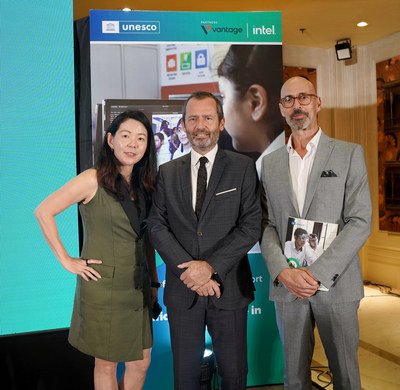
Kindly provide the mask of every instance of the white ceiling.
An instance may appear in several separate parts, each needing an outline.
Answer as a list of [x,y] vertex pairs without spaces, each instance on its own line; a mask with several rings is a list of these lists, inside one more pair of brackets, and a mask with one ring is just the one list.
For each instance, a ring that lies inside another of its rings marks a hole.
[[[333,47],[338,39],[345,38],[350,38],[353,46],[366,44],[400,31],[400,0],[279,0],[205,0],[199,1],[178,0],[74,0],[74,20],[89,15],[89,9],[120,9],[128,7],[134,10],[189,11],[213,12],[218,11],[282,11],[282,32],[284,45],[290,45],[323,48]],[[368,27],[360,28],[356,27],[356,23],[363,20],[369,23]],[[300,29],[306,29],[302,33]]]

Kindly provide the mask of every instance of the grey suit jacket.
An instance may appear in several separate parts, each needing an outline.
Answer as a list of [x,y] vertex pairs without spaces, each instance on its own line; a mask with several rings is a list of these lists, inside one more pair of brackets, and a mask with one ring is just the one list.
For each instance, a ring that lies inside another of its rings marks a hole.
[[[270,299],[277,301],[290,301],[296,299],[276,278],[283,269],[289,267],[283,252],[289,216],[312,220],[339,224],[339,233],[327,249],[309,268],[312,274],[324,285],[329,288],[328,292],[319,291],[309,300],[317,303],[348,302],[361,299],[363,295],[363,283],[358,252],[370,234],[372,210],[367,174],[362,147],[357,144],[331,139],[322,132],[309,180],[302,215],[298,215],[289,172],[289,157],[286,146],[264,157],[262,167],[263,171],[262,178],[267,208],[264,213],[265,227],[262,239],[261,249],[271,277]],[[336,177],[322,177],[323,172],[331,170],[335,173]]]
[[218,149],[209,182],[200,218],[197,220],[192,204],[191,167],[191,153],[160,166],[153,203],[148,220],[148,229],[150,240],[166,264],[166,284],[164,296],[164,303],[175,308],[185,309],[190,307],[195,297],[195,292],[191,291],[179,278],[184,270],[178,269],[176,265],[193,260],[205,260],[216,270],[222,281],[224,290],[221,298],[212,298],[216,307],[227,309],[234,309],[248,305],[254,298],[254,288],[247,253],[261,237],[261,208],[259,196],[259,184],[253,160],[240,154]]

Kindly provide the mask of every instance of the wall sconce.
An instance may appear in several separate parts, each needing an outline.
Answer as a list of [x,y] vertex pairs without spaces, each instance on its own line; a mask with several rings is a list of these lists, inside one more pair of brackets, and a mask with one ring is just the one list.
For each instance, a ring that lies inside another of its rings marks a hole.
[[343,39],[337,40],[335,47],[336,54],[337,58],[337,60],[344,60],[352,58],[351,40],[349,38],[345,38]]

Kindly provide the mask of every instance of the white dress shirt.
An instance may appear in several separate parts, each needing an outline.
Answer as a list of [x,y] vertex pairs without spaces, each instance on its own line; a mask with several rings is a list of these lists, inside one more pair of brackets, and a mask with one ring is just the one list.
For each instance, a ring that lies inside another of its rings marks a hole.
[[295,258],[298,262],[300,267],[306,267],[311,265],[316,259],[316,255],[314,251],[310,248],[308,244],[305,244],[298,252],[295,245],[295,241],[285,241],[284,254],[287,258],[287,259],[291,258]]
[[320,127],[318,131],[315,135],[309,142],[306,147],[307,151],[306,155],[302,159],[292,146],[292,134],[290,137],[287,146],[287,150],[289,154],[289,168],[292,185],[299,215],[301,217],[305,199],[308,181],[315,157],[318,144],[322,133]]
[[[193,209],[195,210],[196,201],[197,181],[198,171],[200,164],[199,159],[204,156],[191,149],[191,172],[192,194],[192,201]],[[207,179],[207,187],[208,185],[212,170],[215,159],[218,149],[218,144],[213,149],[204,155],[208,160],[206,163]]]

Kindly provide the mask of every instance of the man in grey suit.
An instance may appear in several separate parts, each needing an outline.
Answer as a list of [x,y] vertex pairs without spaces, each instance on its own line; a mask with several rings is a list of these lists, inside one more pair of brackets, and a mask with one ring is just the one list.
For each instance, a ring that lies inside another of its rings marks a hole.
[[[285,389],[303,390],[312,388],[310,369],[314,346],[314,327],[316,322],[333,377],[334,390],[361,390],[357,353],[359,334],[357,311],[363,294],[363,282],[358,252],[369,236],[371,223],[371,205],[367,174],[362,147],[356,144],[335,140],[325,135],[319,127],[317,115],[321,107],[321,102],[311,82],[301,77],[295,77],[286,81],[281,90],[280,111],[293,131],[287,145],[264,158],[262,178],[265,193],[266,217],[261,249],[271,277],[270,299],[275,301],[278,326],[284,349],[285,369]],[[283,253],[289,217],[339,224],[338,235],[314,263],[306,268],[290,268]],[[329,291],[318,290],[323,284]]]
[[205,329],[206,325],[211,336],[223,390],[242,390],[246,388],[247,365],[247,315],[248,305],[254,298],[254,287],[247,253],[261,237],[261,211],[258,180],[253,160],[237,153],[222,150],[217,144],[220,132],[224,129],[224,119],[222,105],[211,93],[199,91],[191,95],[185,104],[183,112],[184,126],[192,147],[191,153],[162,165],[159,172],[151,210],[148,220],[148,229],[150,240],[166,264],[166,285],[164,295],[168,316],[174,365],[174,383],[177,390],[200,390],[201,364],[205,346]]

